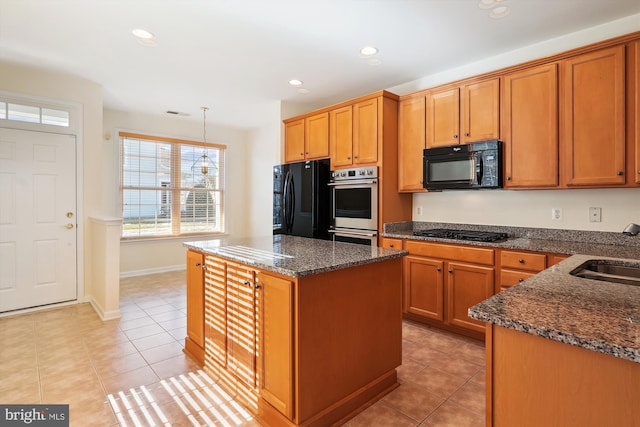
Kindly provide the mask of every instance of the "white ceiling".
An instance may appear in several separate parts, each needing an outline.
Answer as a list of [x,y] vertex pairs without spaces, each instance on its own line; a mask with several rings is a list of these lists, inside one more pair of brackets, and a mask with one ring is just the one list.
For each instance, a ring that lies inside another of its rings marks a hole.
[[[98,83],[104,87],[105,108],[162,115],[169,109],[201,118],[200,106],[210,106],[207,121],[218,125],[247,128],[264,125],[264,108],[278,101],[308,105],[327,105],[390,87],[565,34],[640,13],[640,0],[504,0],[512,12],[504,19],[494,19],[478,6],[479,0],[0,0],[0,60],[52,69],[73,74]],[[155,34],[157,45],[153,47],[142,46],[130,32],[138,26]],[[377,46],[380,64],[372,67],[359,54],[359,49],[366,45]],[[286,82],[293,78],[301,79],[309,93],[300,94]]]

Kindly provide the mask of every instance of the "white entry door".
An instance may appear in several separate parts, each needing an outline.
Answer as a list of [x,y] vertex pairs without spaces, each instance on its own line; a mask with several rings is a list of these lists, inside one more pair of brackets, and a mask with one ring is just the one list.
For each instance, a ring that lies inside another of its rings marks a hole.
[[77,298],[76,207],[76,136],[0,128],[0,312],[15,310],[74,300]]

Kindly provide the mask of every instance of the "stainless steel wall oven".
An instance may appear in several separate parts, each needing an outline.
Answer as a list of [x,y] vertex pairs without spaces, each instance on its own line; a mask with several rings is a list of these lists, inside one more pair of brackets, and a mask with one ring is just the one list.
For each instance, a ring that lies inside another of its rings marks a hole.
[[331,180],[329,184],[332,188],[332,197],[333,227],[330,231],[334,236],[334,240],[376,245],[378,230],[378,170],[376,166],[337,170],[331,173]]

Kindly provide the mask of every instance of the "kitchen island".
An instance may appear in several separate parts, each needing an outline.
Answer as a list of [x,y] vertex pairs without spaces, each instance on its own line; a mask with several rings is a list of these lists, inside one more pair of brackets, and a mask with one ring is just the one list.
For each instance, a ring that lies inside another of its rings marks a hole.
[[[487,365],[487,426],[640,426],[640,302],[640,287],[581,278],[569,274],[588,260],[607,258],[591,255],[575,255],[471,308],[468,316],[488,323],[486,331]],[[622,264],[638,264],[638,259],[623,260],[616,258],[609,261]]]
[[370,403],[397,387],[396,368],[401,364],[402,328],[401,298],[402,258],[407,252],[367,246],[288,236],[231,240],[214,240],[186,243],[189,258],[204,267],[203,330],[204,368],[217,382],[250,410],[260,420],[270,426],[325,426],[348,419]]

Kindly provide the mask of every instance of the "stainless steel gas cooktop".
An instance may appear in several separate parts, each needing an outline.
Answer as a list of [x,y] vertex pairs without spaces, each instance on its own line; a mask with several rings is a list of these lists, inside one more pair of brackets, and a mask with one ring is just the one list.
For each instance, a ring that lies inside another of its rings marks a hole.
[[413,235],[417,236],[450,239],[486,242],[493,242],[507,239],[509,237],[507,233],[495,232],[488,232],[468,230],[444,229],[428,229],[426,230],[418,230],[413,232]]

